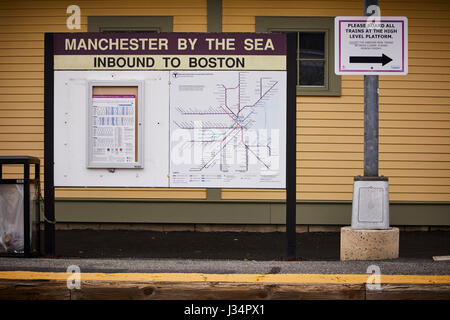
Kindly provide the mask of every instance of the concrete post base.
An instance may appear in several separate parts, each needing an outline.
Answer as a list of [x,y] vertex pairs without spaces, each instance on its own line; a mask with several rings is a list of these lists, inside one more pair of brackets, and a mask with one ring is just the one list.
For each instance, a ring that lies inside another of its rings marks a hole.
[[341,230],[340,257],[340,261],[349,260],[371,260],[394,259],[398,258],[399,254],[399,229],[394,227],[386,230],[361,230],[353,229],[350,227],[343,227]]

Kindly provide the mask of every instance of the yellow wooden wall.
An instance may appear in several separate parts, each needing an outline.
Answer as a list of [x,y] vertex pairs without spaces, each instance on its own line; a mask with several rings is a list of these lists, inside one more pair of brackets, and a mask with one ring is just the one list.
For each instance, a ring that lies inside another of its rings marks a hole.
[[[388,176],[390,181],[390,200],[395,201],[450,201],[450,1],[394,0],[379,0],[381,14],[387,16],[407,16],[409,23],[409,74],[405,76],[380,76],[380,175]],[[303,200],[352,200],[353,176],[363,174],[363,76],[342,76],[342,97],[297,97],[297,198]],[[363,0],[329,1],[320,0],[297,1],[223,0],[223,32],[255,32],[255,16],[361,16],[363,12]],[[281,198],[285,195],[280,192],[257,192],[245,193],[238,190],[231,190],[224,193],[224,197],[231,198],[251,197],[256,198],[270,197]]]
[[[29,155],[39,157],[43,165],[43,131],[43,108],[44,32],[87,32],[87,16],[173,16],[173,32],[207,32],[206,0],[121,0],[79,0],[75,1],[55,0],[0,0],[0,155]],[[134,190],[119,188],[113,190],[100,188],[95,190],[77,189],[57,189],[56,197],[64,197],[129,198],[206,198],[205,189],[138,189]],[[81,30],[68,30],[66,26],[67,13],[66,8],[74,3],[81,8]],[[19,168],[9,167],[4,174],[5,177],[17,176],[17,172],[22,172]]]
[[[450,201],[450,0],[380,0],[381,14],[387,16],[406,16],[409,20],[409,74],[405,76],[380,76],[380,174],[390,177],[390,201]],[[206,0],[144,0],[122,1],[100,0],[80,1],[0,0],[0,155],[27,154],[43,158],[43,32],[69,32],[65,26],[67,5],[80,5],[82,17],[82,31],[87,31],[87,16],[154,15],[174,15],[174,32],[207,32]],[[298,200],[352,200],[353,176],[363,174],[363,76],[343,76],[342,81],[342,97],[299,97],[297,101],[297,162]],[[319,0],[299,1],[223,0],[223,32],[255,32],[255,16],[312,16],[363,15],[363,0]],[[119,188],[114,191],[107,189],[84,190],[76,189],[65,189],[57,191],[57,197],[138,198],[206,198],[204,189],[127,189]],[[226,199],[284,199],[284,192],[272,190],[224,190],[222,196]]]

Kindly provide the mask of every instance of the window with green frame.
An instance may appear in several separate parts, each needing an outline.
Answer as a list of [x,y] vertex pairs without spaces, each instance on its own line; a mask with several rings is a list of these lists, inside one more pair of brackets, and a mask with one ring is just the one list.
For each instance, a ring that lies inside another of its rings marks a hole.
[[334,18],[324,17],[256,17],[256,32],[296,32],[298,37],[297,60],[297,95],[322,96],[341,96],[341,80],[340,76],[334,73]]

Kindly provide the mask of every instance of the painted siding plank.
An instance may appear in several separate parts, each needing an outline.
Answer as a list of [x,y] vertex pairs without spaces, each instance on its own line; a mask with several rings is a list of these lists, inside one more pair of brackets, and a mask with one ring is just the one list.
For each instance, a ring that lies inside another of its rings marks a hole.
[[206,199],[206,191],[203,189],[183,189],[151,188],[92,188],[88,189],[82,188],[56,188],[55,192],[55,196],[59,198],[95,198],[118,199]]

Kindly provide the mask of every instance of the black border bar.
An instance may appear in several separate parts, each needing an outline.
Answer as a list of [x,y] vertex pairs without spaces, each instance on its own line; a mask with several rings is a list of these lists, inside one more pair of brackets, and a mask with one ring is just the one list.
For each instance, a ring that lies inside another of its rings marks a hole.
[[287,52],[286,56],[287,62],[287,101],[286,124],[286,260],[296,260],[296,173],[296,95],[297,73],[297,33],[287,33]]
[[54,44],[53,40],[54,36],[52,33],[45,33],[44,68],[44,205],[45,245],[45,255],[51,257],[55,257],[55,212],[54,201],[55,197],[54,192],[54,61],[53,56],[54,48]]

